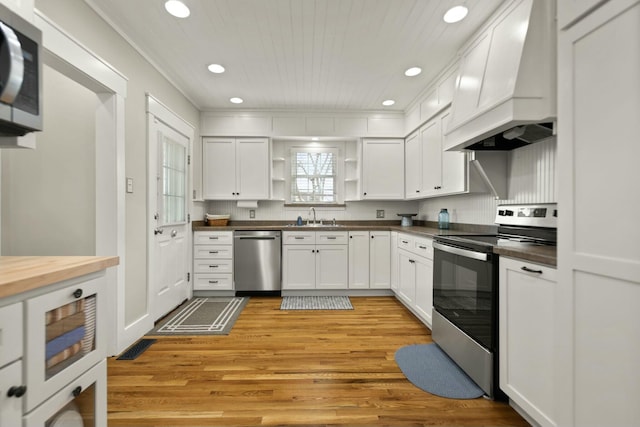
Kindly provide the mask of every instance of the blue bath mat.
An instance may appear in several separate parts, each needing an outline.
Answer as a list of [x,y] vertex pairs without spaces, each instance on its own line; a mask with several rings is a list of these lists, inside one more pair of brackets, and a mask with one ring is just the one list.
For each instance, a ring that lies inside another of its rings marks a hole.
[[423,390],[438,396],[455,399],[474,399],[484,395],[484,391],[454,362],[435,344],[423,344],[406,346],[399,349],[395,354],[395,360],[403,373],[411,383]]

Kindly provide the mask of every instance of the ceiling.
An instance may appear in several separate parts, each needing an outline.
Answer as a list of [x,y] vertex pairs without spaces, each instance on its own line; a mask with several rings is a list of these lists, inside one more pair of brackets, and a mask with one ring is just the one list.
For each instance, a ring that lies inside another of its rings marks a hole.
[[[192,14],[186,19],[175,18],[164,10],[164,0],[84,0],[135,46],[201,110],[235,109],[371,110],[404,111],[428,84],[451,60],[459,48],[499,5],[502,0],[184,0]],[[470,9],[467,18],[459,23],[447,24],[441,19],[448,7],[463,3]],[[222,74],[213,74],[206,69],[210,63],[222,64],[227,70]],[[415,77],[406,77],[403,71],[412,66],[422,67],[422,73]],[[242,97],[245,103],[237,105],[228,102],[231,97]],[[382,100],[396,100],[392,107],[382,107]]]

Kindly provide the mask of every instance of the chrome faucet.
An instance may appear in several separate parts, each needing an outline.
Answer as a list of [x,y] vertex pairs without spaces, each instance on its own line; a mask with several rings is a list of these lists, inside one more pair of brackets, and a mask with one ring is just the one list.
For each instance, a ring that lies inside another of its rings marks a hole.
[[[310,207],[309,210],[309,215],[310,217],[310,213],[313,212],[313,223],[315,226],[316,222],[316,212],[314,207]],[[309,220],[308,218],[308,222],[309,224]]]

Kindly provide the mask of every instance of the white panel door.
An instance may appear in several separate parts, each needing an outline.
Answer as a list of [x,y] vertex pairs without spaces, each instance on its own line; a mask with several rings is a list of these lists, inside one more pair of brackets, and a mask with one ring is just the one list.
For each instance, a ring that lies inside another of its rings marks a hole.
[[436,194],[439,192],[442,185],[442,149],[441,142],[442,138],[441,123],[440,118],[436,117],[420,129],[420,137],[422,145],[422,154],[421,161],[423,166],[422,175],[422,187],[424,196]]
[[151,222],[152,228],[149,232],[153,235],[149,258],[149,288],[152,295],[150,311],[155,321],[165,315],[187,298],[189,292],[187,277],[189,270],[188,224],[187,211],[188,181],[188,139],[156,118],[150,131],[150,143],[155,145],[156,162],[154,162],[155,168],[150,165],[150,174],[154,179],[149,180],[150,192],[155,195],[156,209]]
[[236,195],[236,152],[235,139],[231,138],[203,138],[203,195],[204,199],[234,199]]
[[369,231],[349,231],[349,280],[348,287],[351,289],[364,289],[369,288]]
[[416,277],[415,256],[410,253],[403,250],[399,250],[398,272],[399,274],[399,295],[408,305],[413,305],[415,300],[415,289]]
[[316,268],[315,245],[304,245],[283,245],[282,249],[283,251],[282,257],[283,261],[282,271],[283,275],[283,289],[314,289],[316,280]]
[[440,123],[440,129],[441,133],[440,138],[439,150],[441,158],[441,193],[444,194],[458,193],[466,191],[467,163],[467,154],[464,152],[448,151],[444,151],[444,133],[451,117],[450,111],[446,111],[439,117]]
[[373,289],[387,289],[391,288],[391,233],[388,231],[371,231],[369,242],[369,286]]
[[420,132],[416,132],[408,137],[405,142],[405,198],[410,199],[422,197],[423,168],[422,155],[422,146]]
[[424,319],[430,328],[432,324],[433,290],[433,262],[429,259],[421,257],[414,257],[415,263],[415,309]]
[[318,245],[316,251],[316,289],[348,289],[348,245]]
[[382,200],[395,200],[404,198],[404,141],[401,139],[382,139],[378,140],[363,140],[363,199]]
[[269,199],[269,144],[267,138],[242,138],[236,140],[236,198],[247,200],[264,200]]

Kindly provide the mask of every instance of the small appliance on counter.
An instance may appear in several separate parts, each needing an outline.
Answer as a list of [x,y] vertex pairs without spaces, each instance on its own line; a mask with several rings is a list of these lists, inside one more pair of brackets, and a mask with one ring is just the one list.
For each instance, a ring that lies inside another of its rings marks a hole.
[[401,217],[402,217],[401,222],[401,226],[413,226],[413,222],[412,217],[417,215],[417,213],[412,214],[408,214],[404,213],[402,214],[398,213],[397,215]]

